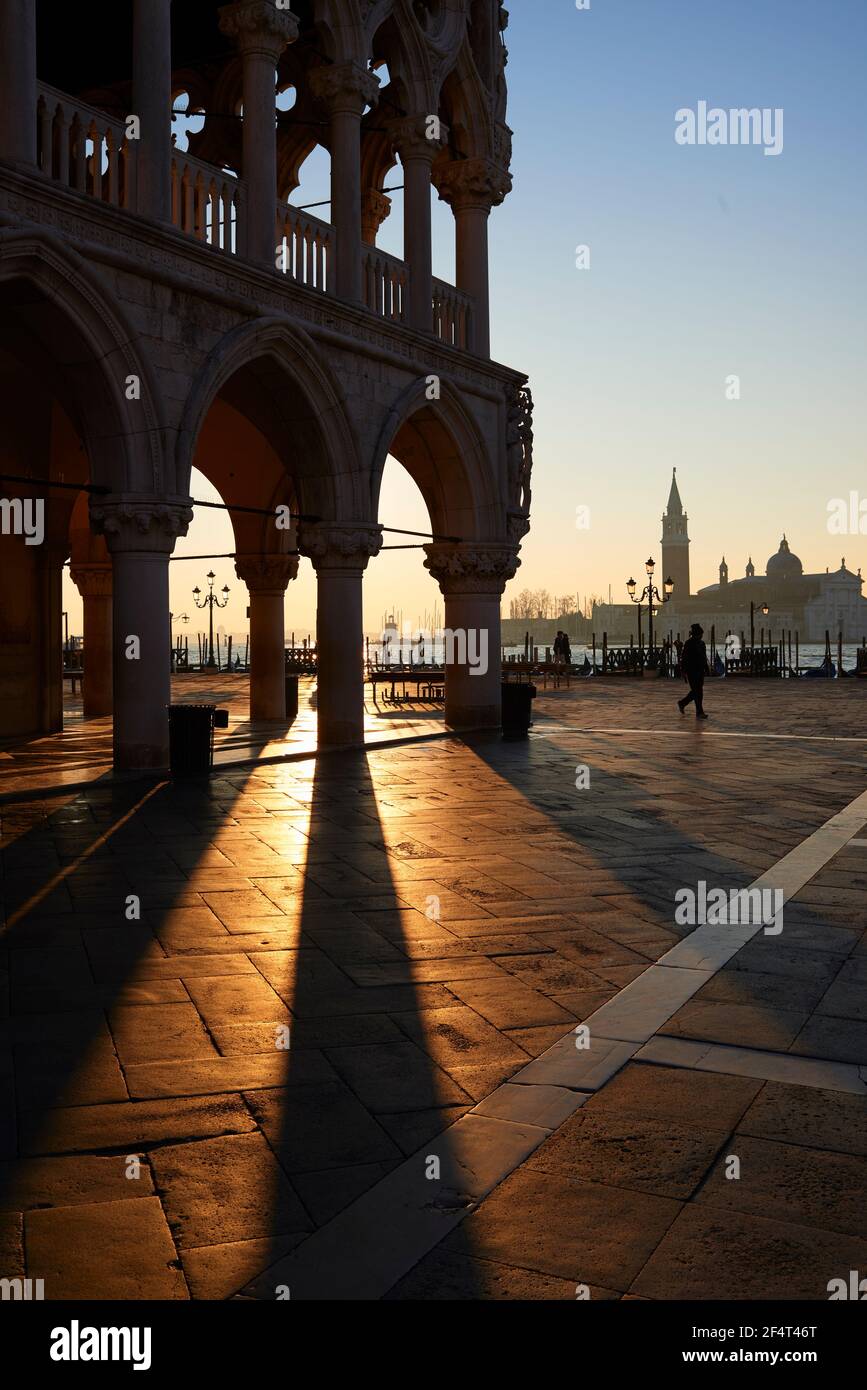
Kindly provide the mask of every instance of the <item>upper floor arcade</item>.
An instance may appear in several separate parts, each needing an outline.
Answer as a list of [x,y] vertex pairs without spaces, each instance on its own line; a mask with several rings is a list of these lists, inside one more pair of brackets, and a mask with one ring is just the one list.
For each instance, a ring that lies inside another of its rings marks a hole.
[[[0,162],[64,190],[192,238],[240,268],[250,263],[328,297],[484,358],[490,358],[488,216],[511,189],[503,36],[508,17],[499,0],[238,0],[222,5],[206,0],[98,0],[84,10],[31,0],[5,0],[0,10]],[[303,162],[319,144],[330,153],[330,217],[291,202]],[[431,189],[449,204],[454,215],[456,284],[432,276]],[[377,236],[391,206],[386,187],[399,171],[404,193],[404,255],[400,259],[377,246]],[[182,150],[174,138],[172,120],[181,94],[200,125]]]

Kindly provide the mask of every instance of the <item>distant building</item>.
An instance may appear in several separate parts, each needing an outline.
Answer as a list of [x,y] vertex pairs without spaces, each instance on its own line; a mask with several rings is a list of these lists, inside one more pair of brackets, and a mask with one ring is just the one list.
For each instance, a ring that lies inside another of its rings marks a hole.
[[[743,578],[730,579],[729,566],[724,556],[719,567],[719,582],[689,594],[689,537],[675,472],[667,511],[663,519],[663,550],[662,577],[675,579],[674,597],[657,618],[660,631],[686,634],[692,622],[700,622],[708,634],[713,626],[720,641],[730,632],[749,634],[751,602],[755,605],[757,633],[763,627],[775,634],[785,630],[798,633],[802,641],[823,641],[827,631],[834,641],[841,634],[846,641],[859,641],[867,632],[867,602],[862,593],[864,581],[860,569],[855,573],[848,569],[844,558],[837,572],[805,573],[801,559],[792,552],[785,534],[776,553],[768,559],[765,575],[758,575],[751,557],[747,561]],[[770,611],[766,618],[759,610],[766,603]]]

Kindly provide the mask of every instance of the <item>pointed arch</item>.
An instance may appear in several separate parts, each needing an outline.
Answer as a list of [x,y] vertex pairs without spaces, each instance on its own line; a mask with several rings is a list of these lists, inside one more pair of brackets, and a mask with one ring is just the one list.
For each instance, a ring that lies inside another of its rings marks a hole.
[[425,499],[434,532],[464,540],[496,539],[502,535],[502,509],[496,471],[481,431],[460,391],[445,379],[440,379],[440,399],[429,400],[428,378],[419,378],[404,391],[385,421],[375,450],[370,481],[372,514],[377,517],[384,466],[389,453],[409,471]]
[[203,364],[193,384],[184,409],[176,447],[176,475],[187,486],[198,441],[208,410],[220,395],[259,429],[279,458],[293,484],[301,509],[332,521],[359,520],[366,514],[357,441],[349,421],[342,394],[309,334],[283,318],[262,318],[237,327],[220,341]]
[[[112,296],[109,285],[53,232],[1,231],[0,236],[0,302],[5,317],[14,316],[27,350],[50,363],[53,391],[78,430],[88,453],[92,479],[116,492],[165,493],[166,483],[162,446],[163,422],[150,364],[137,345],[136,334]],[[129,378],[138,378],[138,396],[127,399]]]

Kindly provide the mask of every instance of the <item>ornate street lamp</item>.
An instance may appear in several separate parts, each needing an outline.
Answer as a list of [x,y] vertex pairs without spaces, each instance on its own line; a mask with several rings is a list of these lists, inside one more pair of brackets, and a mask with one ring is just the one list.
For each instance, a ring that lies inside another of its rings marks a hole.
[[213,618],[214,607],[223,608],[227,606],[230,590],[225,584],[222,590],[223,597],[222,601],[214,592],[215,575],[212,570],[207,576],[210,591],[200,600],[201,590],[197,587],[192,591],[197,609],[209,608],[209,634],[207,668],[215,670],[214,649]]
[[655,571],[655,560],[651,557],[645,563],[646,572],[648,576],[648,582],[641,594],[637,597],[637,584],[633,577],[629,579],[626,586],[631,601],[639,606],[639,624],[641,604],[647,599],[648,605],[649,631],[649,652],[652,661],[653,655],[653,621],[655,613],[654,603],[664,604],[670,601],[675,587],[674,582],[669,576],[664,582],[662,595],[652,582]]

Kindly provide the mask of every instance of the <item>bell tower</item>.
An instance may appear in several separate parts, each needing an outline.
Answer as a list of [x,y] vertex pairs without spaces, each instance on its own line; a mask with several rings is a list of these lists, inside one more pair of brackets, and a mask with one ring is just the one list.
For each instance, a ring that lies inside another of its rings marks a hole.
[[662,561],[663,577],[673,579],[675,587],[673,596],[675,601],[690,597],[690,584],[688,518],[683,508],[677,484],[675,467],[673,475],[667,509],[662,519]]

